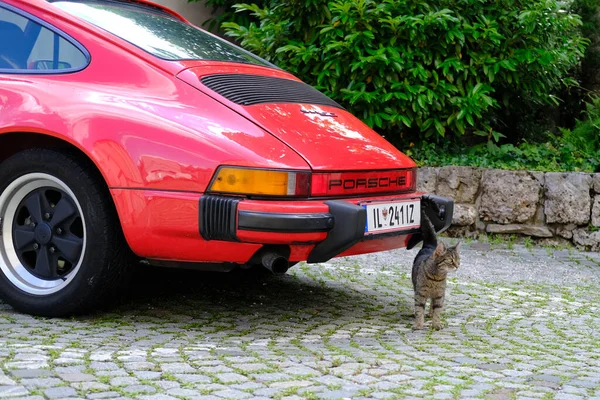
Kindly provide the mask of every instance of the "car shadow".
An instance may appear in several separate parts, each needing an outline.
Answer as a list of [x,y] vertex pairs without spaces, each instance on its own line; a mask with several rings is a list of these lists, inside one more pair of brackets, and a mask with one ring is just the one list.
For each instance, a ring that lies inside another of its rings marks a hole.
[[[385,323],[403,323],[412,318],[410,294],[403,292],[392,295],[378,295],[375,287],[357,291],[349,282],[315,280],[303,275],[298,277],[293,275],[276,276],[261,268],[249,270],[236,270],[228,273],[208,272],[151,267],[143,267],[138,270],[126,296],[117,305],[89,316],[91,320],[120,317],[132,322],[188,322],[187,328],[194,327],[193,320],[225,322],[233,329],[242,321],[252,320],[275,324],[285,321],[294,324],[350,323],[354,321],[370,321],[374,324]],[[244,323],[240,323],[239,329],[243,329]]]

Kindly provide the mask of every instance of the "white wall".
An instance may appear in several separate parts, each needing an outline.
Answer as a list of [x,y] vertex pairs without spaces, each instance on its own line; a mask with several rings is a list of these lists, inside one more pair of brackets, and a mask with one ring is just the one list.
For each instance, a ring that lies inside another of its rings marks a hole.
[[189,3],[185,0],[152,0],[155,2],[165,6],[179,13],[194,24],[201,27],[202,23],[211,17],[211,11],[212,7],[205,8],[204,1],[200,1],[192,3]]

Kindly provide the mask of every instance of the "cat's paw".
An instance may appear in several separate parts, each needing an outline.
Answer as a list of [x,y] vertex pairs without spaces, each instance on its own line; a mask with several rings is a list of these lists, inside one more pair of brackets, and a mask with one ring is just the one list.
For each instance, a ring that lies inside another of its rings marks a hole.
[[415,321],[412,328],[414,329],[412,330],[423,330],[424,328],[424,323],[422,322]]
[[432,322],[432,328],[436,330],[440,330],[444,328],[444,323],[440,321],[436,321]]

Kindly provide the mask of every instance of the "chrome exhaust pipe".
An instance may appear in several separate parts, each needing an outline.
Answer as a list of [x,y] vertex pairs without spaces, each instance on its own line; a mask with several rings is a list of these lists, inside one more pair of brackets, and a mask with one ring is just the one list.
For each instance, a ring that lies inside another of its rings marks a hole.
[[261,260],[263,266],[276,275],[282,275],[286,273],[289,268],[289,264],[288,259],[284,257],[279,254],[271,252],[268,252],[263,255]]

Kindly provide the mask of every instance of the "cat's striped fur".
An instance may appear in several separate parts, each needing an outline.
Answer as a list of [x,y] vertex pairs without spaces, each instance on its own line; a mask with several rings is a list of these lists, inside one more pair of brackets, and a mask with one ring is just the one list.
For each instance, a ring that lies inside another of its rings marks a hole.
[[432,319],[432,328],[437,329],[444,328],[441,319],[441,313],[445,298],[447,273],[457,270],[460,265],[459,250],[460,242],[452,247],[448,247],[442,242],[437,240],[435,231],[426,214],[422,212],[421,228],[423,237],[423,246],[415,258],[412,270],[412,279],[414,291],[415,311],[415,318],[413,329],[424,329],[425,307],[428,299],[431,299],[429,315]]

